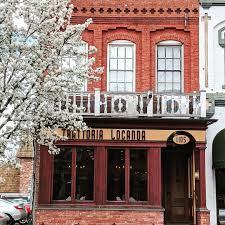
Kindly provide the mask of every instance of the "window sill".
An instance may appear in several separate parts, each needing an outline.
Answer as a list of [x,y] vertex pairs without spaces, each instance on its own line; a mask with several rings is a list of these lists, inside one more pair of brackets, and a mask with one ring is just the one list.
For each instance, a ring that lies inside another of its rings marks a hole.
[[79,210],[77,211],[83,210],[87,211],[91,210],[102,211],[165,211],[165,209],[160,206],[146,205],[87,205],[61,204],[43,204],[36,207],[37,210]]

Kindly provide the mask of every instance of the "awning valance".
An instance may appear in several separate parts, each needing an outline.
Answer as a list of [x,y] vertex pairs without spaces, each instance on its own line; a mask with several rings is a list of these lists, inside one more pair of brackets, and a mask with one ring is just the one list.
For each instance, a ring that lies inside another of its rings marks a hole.
[[214,139],[213,144],[212,154],[213,160],[213,168],[217,169],[221,168],[225,168],[225,129],[218,133]]

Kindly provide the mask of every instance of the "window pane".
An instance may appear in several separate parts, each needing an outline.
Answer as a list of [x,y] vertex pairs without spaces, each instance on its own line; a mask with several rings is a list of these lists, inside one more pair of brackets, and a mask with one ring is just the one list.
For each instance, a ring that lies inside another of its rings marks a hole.
[[158,70],[165,70],[166,69],[165,64],[165,59],[158,59]]
[[72,154],[71,149],[67,148],[65,149],[61,149],[60,153],[59,154],[54,156],[54,169],[53,188],[53,200],[64,200],[71,201],[71,176],[72,158]]
[[125,91],[125,84],[123,83],[118,83],[118,91]]
[[147,201],[147,151],[145,150],[130,150],[130,195],[129,200],[130,202],[143,201]]
[[158,46],[158,58],[165,58],[165,47],[161,46]]
[[172,60],[173,59],[167,59],[166,62],[166,70],[172,70],[173,69]]
[[181,76],[180,72],[173,72],[173,81],[176,82],[180,82],[180,76]]
[[176,58],[180,58],[181,56],[180,52],[181,54],[181,47],[179,46],[175,46],[177,47],[173,47],[173,57]]
[[158,92],[164,92],[165,90],[165,83],[158,83]]
[[93,200],[93,194],[94,174],[94,150],[92,149],[87,149],[79,148],[81,149],[77,149],[76,154],[77,152],[76,159],[76,199],[79,200]]
[[165,82],[165,72],[158,72],[158,82]]
[[117,70],[117,59],[110,59],[110,70]]
[[110,83],[110,91],[117,91],[117,83]]
[[118,70],[125,70],[125,60],[123,59],[118,59]]
[[110,82],[117,82],[117,73],[119,72],[115,71],[110,71],[110,77],[109,75],[110,79]]
[[174,59],[174,70],[180,70],[181,69],[180,64],[180,59]]
[[125,80],[125,72],[123,71],[119,71],[118,73],[118,77],[117,81],[120,82],[124,82]]
[[108,159],[107,178],[107,200],[112,201],[120,201],[124,200],[125,196],[125,152],[122,148],[121,150],[116,149],[109,149],[108,152]]
[[133,60],[131,59],[126,59],[126,70],[133,70]]
[[130,47],[126,47],[126,58],[133,58],[133,47],[129,46]]
[[133,89],[132,85],[133,87],[132,83],[126,83],[125,86],[126,90],[125,88],[125,91],[130,92],[134,91],[133,90]]
[[166,72],[166,82],[172,82],[172,72]]
[[110,46],[110,58],[117,58],[117,47],[113,46]]
[[172,47],[168,46],[170,47],[166,47],[166,58],[172,58]]
[[133,72],[131,72],[127,71],[125,75],[125,78],[126,82],[133,82]]
[[166,91],[171,92],[172,92],[172,83],[166,83]]
[[180,83],[174,83],[173,86],[174,91],[179,92],[181,91],[181,87]]
[[118,58],[125,58],[125,47],[118,47]]

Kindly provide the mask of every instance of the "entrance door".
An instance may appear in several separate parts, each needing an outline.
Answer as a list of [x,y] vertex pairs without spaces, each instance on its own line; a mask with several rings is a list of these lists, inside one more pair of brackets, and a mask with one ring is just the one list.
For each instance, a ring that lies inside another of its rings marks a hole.
[[165,222],[169,224],[174,223],[185,223],[189,224],[193,223],[193,218],[192,214],[193,210],[193,203],[192,198],[193,194],[192,169],[193,167],[190,165],[192,164],[191,155],[180,149],[175,149],[165,149],[163,156],[164,170],[164,195],[165,217]]

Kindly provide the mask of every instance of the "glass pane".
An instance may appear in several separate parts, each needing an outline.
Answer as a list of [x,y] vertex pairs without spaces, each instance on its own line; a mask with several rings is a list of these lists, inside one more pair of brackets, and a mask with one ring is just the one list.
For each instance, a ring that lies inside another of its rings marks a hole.
[[126,82],[133,82],[133,72],[131,72],[127,71],[125,77]]
[[110,58],[117,58],[117,47],[113,46],[110,46]]
[[71,177],[72,157],[72,153],[71,149],[67,148],[65,149],[61,149],[60,153],[59,154],[54,156],[54,168],[53,187],[53,200],[62,200],[71,201]]
[[172,59],[167,59],[166,62],[166,70],[172,70],[173,68],[172,63]]
[[158,83],[158,92],[165,92],[165,83]]
[[118,58],[125,58],[125,47],[124,47],[120,46],[122,47],[118,47]]
[[126,83],[125,86],[126,90],[125,88],[125,91],[130,92],[134,91],[133,90],[133,86],[132,83]]
[[108,155],[107,182],[107,200],[112,201],[121,201],[125,199],[125,150],[121,149],[120,150],[116,149],[109,149],[108,151]]
[[131,59],[126,59],[126,70],[133,70],[133,60]]
[[177,92],[180,92],[181,91],[181,87],[180,83],[174,83],[173,86],[173,90]]
[[158,59],[158,70],[165,70],[166,69],[165,64],[165,59]]
[[158,72],[158,82],[165,82],[165,72]]
[[174,70],[180,70],[181,68],[180,63],[180,59],[174,59]]
[[118,59],[118,70],[125,70],[125,59]]
[[125,91],[125,84],[123,83],[118,83],[118,91],[123,91],[121,92]]
[[117,83],[110,83],[110,88],[109,86],[110,90],[111,91],[113,91],[111,92],[117,91]]
[[180,82],[180,78],[181,74],[180,72],[173,72],[173,82]]
[[110,70],[117,70],[117,59],[110,59]]
[[173,47],[172,46],[168,46],[167,48],[166,46],[166,58],[172,58],[172,49]]
[[143,201],[147,201],[147,176],[147,151],[145,150],[130,150],[130,195],[129,200],[130,202]]
[[118,77],[117,81],[120,82],[125,82],[125,72],[123,71],[119,71],[118,73]]
[[158,58],[165,58],[165,47],[161,46],[158,46]]
[[126,58],[133,58],[133,47],[129,46],[130,47],[126,47]]
[[110,71],[109,75],[110,81],[111,82],[117,82],[117,73],[119,72],[115,71]]
[[76,154],[77,152],[76,159],[76,199],[79,200],[93,200],[94,174],[94,151],[93,149],[89,149],[79,148],[81,149],[77,149]]
[[175,46],[177,47],[173,47],[173,57],[176,58],[180,58],[181,56],[181,47],[179,46]]
[[172,72],[166,72],[166,82],[172,82]]
[[172,92],[172,83],[166,83],[166,91],[171,92]]

